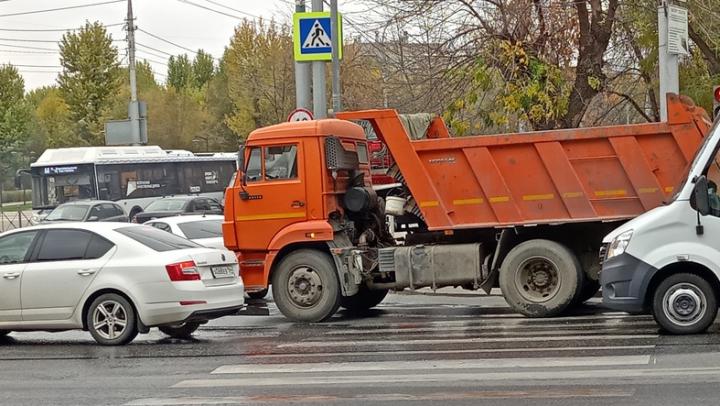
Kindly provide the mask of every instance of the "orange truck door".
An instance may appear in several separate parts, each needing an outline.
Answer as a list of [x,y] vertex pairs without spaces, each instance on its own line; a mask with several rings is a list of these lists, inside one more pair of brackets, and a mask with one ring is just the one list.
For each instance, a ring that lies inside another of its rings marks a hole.
[[288,142],[269,145],[249,147],[245,184],[244,188],[240,188],[240,198],[236,200],[235,221],[238,244],[245,250],[266,250],[273,237],[282,229],[288,225],[306,220],[307,216],[306,197],[303,172],[302,145]]

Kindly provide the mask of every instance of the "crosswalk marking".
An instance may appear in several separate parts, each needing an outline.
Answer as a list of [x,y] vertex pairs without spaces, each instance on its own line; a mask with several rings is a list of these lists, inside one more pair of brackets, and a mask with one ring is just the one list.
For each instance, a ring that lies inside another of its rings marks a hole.
[[448,369],[459,370],[463,369],[540,368],[570,367],[585,366],[589,367],[619,365],[648,365],[651,356],[645,355],[639,356],[618,356],[530,358],[477,359],[405,361],[357,362],[323,363],[273,364],[248,364],[228,365],[217,368],[211,374],[251,374],[274,373],[303,373],[326,372],[356,372],[402,370],[429,370]]
[[598,340],[627,340],[650,339],[655,339],[659,336],[656,334],[638,334],[632,335],[618,334],[616,335],[575,335],[508,337],[476,338],[448,339],[428,339],[406,340],[380,340],[350,341],[346,340],[342,341],[308,341],[280,344],[277,348],[290,348],[313,347],[325,348],[330,347],[342,347],[349,346],[353,347],[370,346],[384,346],[395,345],[399,346],[416,345],[453,344],[490,343],[515,342],[558,341],[564,341],[585,340],[589,339]]

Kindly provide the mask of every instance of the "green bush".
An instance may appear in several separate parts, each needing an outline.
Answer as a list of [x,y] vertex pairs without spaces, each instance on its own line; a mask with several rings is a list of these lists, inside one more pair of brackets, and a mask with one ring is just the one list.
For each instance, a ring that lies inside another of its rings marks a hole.
[[[17,202],[30,201],[31,199],[31,190],[5,190],[2,194],[2,204],[9,203]],[[24,200],[23,197],[23,192],[24,194]]]

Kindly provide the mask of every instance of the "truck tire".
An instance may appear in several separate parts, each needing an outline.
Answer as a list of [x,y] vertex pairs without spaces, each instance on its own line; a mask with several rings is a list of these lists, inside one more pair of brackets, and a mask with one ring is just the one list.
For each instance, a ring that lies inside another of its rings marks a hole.
[[184,323],[173,325],[160,326],[159,329],[161,332],[173,338],[182,339],[187,339],[191,338],[192,334],[200,327],[200,323],[195,322],[193,323]]
[[652,305],[653,315],[657,323],[666,331],[673,334],[694,334],[704,332],[714,321],[718,310],[716,294],[709,282],[698,274],[680,273],[669,276],[660,283],[653,293],[653,300]]
[[358,293],[352,296],[342,297],[339,305],[352,313],[360,313],[368,310],[376,306],[384,300],[388,293],[388,289],[378,290],[371,290],[365,287],[361,287],[358,292]]
[[275,302],[282,314],[290,320],[300,322],[320,322],[329,319],[337,310],[340,304],[341,294],[339,282],[334,262],[328,254],[316,250],[304,249],[290,253],[279,263],[272,276],[272,289]]
[[499,284],[505,299],[512,309],[528,317],[552,317],[561,314],[572,302],[578,298],[584,281],[584,274],[578,258],[571,250],[559,243],[550,240],[536,239],[524,242],[516,246],[508,253],[501,266],[499,276]]
[[246,293],[250,299],[256,300],[260,300],[265,298],[269,290],[266,288],[259,291],[251,292],[246,292]]
[[595,296],[595,294],[599,291],[600,287],[599,281],[591,279],[586,276],[578,297],[575,303],[577,304],[581,304]]

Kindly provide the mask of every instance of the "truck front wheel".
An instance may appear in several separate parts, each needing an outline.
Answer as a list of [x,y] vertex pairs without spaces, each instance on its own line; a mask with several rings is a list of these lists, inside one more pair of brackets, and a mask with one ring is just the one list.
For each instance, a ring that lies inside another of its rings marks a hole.
[[272,274],[272,289],[275,302],[282,314],[292,321],[305,322],[319,322],[329,319],[337,310],[340,304],[341,295],[339,282],[333,261],[329,255],[319,251],[306,249],[293,252],[282,259]]
[[351,312],[356,312],[358,313],[366,311],[376,306],[383,301],[388,293],[388,289],[378,290],[371,290],[363,286],[361,286],[357,294],[352,296],[342,297],[340,304],[341,306]]
[[653,314],[656,322],[666,331],[673,334],[693,334],[705,331],[714,321],[718,310],[716,294],[709,282],[697,274],[682,273],[669,276],[658,285],[653,294]]
[[521,243],[510,251],[501,266],[499,276],[499,284],[506,301],[514,310],[528,317],[550,317],[559,315],[579,296],[584,280],[584,275],[579,260],[570,249],[556,242],[548,240],[537,239]]

